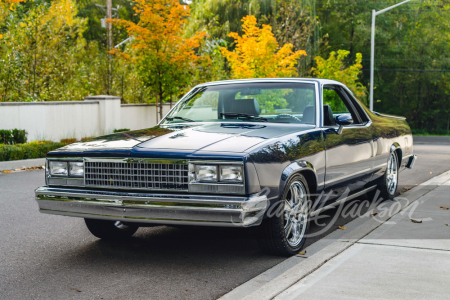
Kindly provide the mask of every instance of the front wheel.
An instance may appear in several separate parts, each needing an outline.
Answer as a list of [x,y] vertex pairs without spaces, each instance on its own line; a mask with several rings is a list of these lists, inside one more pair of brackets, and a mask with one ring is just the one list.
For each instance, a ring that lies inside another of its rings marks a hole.
[[109,240],[124,239],[132,236],[139,228],[138,226],[131,224],[125,224],[119,221],[114,221],[91,219],[85,219],[86,226],[93,235],[99,238]]
[[302,175],[298,174],[291,178],[287,184],[280,200],[273,211],[267,212],[270,216],[264,220],[260,227],[260,236],[259,240],[260,244],[265,251],[271,254],[286,256],[291,256],[297,254],[302,248],[305,243],[307,233],[309,228],[308,217],[309,191],[307,183],[305,179]]

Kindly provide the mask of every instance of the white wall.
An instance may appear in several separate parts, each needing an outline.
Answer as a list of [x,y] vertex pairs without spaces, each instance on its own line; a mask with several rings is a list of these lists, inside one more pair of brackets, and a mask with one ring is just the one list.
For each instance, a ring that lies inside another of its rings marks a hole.
[[[112,133],[114,129],[125,128],[129,128],[132,130],[152,127],[157,124],[155,106],[143,104],[130,104],[120,105],[120,97],[106,96],[96,96],[92,97],[86,97],[84,101],[38,102],[0,102],[0,129],[25,129],[28,133],[28,141],[41,140],[50,140],[57,141],[67,138],[75,138],[80,139],[84,137],[89,137]],[[163,106],[163,112],[164,116],[168,112],[170,108],[169,104]]]
[[[154,127],[157,123],[156,114],[156,105],[136,104],[122,104],[120,109],[121,117],[121,128],[128,128],[132,130]],[[170,109],[170,105],[166,104],[163,107],[163,117]],[[159,121],[159,115],[158,118]]]

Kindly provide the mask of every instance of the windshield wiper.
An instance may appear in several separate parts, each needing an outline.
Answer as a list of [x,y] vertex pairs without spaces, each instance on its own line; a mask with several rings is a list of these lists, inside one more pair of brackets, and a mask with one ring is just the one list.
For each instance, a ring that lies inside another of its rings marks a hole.
[[219,117],[222,118],[222,116],[229,117],[245,117],[251,119],[260,121],[264,121],[267,122],[268,120],[268,119],[260,117],[257,117],[249,114],[241,113],[233,113],[229,112],[231,113],[221,113],[220,112]]
[[171,121],[175,119],[181,120],[189,122],[197,122],[195,121],[190,119],[177,116],[173,116],[175,117],[167,117],[166,119],[169,121]]

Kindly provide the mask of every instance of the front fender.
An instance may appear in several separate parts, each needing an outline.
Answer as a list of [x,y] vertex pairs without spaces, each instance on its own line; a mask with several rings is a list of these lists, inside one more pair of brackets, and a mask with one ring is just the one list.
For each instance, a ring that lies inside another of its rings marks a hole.
[[280,199],[288,181],[292,178],[291,177],[299,173],[303,175],[307,181],[310,193],[311,194],[315,194],[317,191],[317,186],[318,178],[316,170],[313,164],[309,162],[304,160],[299,160],[301,161],[294,162],[289,165],[283,170],[279,186],[279,192],[278,199]]

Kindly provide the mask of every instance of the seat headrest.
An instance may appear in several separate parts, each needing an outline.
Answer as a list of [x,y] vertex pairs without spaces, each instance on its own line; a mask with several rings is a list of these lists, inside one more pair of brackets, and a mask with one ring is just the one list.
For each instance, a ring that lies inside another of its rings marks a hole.
[[325,105],[323,106],[324,118],[324,126],[330,126],[335,125],[335,121],[334,120],[332,111],[330,106],[329,105]]
[[315,107],[313,106],[308,106],[304,109],[303,113],[302,122],[308,124],[314,124],[315,122]]
[[259,104],[256,99],[235,99],[233,102],[232,100],[231,111],[228,112],[237,113],[242,113],[251,115],[255,116],[259,116],[261,111]]

